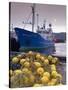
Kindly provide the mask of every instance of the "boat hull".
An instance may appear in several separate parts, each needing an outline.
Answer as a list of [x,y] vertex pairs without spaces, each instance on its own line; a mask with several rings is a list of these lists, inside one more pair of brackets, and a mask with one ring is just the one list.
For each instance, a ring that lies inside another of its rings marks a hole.
[[38,33],[31,32],[20,28],[15,28],[15,30],[18,40],[20,44],[20,51],[24,51],[23,52],[25,51],[26,52],[30,50],[40,52],[40,53],[51,54],[55,52],[55,49],[54,42],[50,40],[46,40],[41,37]]

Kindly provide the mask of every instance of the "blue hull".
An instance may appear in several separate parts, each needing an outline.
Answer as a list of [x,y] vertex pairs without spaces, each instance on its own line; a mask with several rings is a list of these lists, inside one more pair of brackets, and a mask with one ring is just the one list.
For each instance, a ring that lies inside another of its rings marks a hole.
[[52,54],[56,51],[55,50],[54,42],[50,40],[46,40],[41,37],[38,33],[31,32],[20,28],[15,28],[15,31],[18,38],[18,40],[20,44],[20,50],[23,51],[30,51],[28,50],[36,51],[42,53],[48,54]]

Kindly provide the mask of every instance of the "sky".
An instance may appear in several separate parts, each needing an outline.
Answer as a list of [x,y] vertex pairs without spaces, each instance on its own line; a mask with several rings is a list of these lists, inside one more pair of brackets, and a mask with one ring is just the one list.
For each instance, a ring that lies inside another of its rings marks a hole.
[[[35,4],[35,23],[34,27],[35,25],[34,30],[36,33],[37,27],[37,14],[39,14],[39,19],[38,24],[41,28],[45,19],[46,21],[46,27],[47,29],[50,22],[52,24],[52,28],[53,32],[66,32],[66,6],[62,5],[58,5],[46,4]],[[10,23],[11,28],[14,27],[24,28],[30,31],[32,30],[32,25],[30,24],[24,24],[23,21],[25,22],[29,21],[27,22],[31,22],[32,20],[32,11],[31,6],[34,4],[30,3],[26,3],[12,2],[11,5],[10,21]]]

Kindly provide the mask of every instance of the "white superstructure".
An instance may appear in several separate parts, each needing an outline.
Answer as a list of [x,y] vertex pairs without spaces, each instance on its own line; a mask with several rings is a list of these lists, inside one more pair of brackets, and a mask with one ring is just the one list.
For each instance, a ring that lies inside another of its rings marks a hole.
[[53,40],[53,32],[51,26],[53,25],[49,24],[49,26],[46,30],[45,25],[44,23],[42,28],[41,29],[38,25],[37,32],[37,33],[41,35],[44,39]]

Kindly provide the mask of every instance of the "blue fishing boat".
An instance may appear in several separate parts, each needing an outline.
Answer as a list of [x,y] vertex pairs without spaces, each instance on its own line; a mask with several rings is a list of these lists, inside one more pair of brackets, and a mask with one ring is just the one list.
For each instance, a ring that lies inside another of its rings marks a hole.
[[[37,31],[35,34],[34,29],[35,14],[35,9],[34,11],[35,5],[33,5],[32,8],[32,31],[31,31],[17,27],[14,28],[18,43],[16,44],[15,45],[16,48],[16,45],[20,46],[19,47],[19,51],[26,52],[27,51],[31,51],[29,50],[34,51],[47,54],[53,54],[55,52],[55,48],[53,40],[53,34],[51,26],[53,25],[49,24],[49,28],[46,29],[45,24],[45,20],[42,28],[39,27],[38,22],[38,13],[37,16],[37,30],[35,31]],[[12,43],[13,45],[13,40]],[[11,46],[12,48],[12,45]]]

